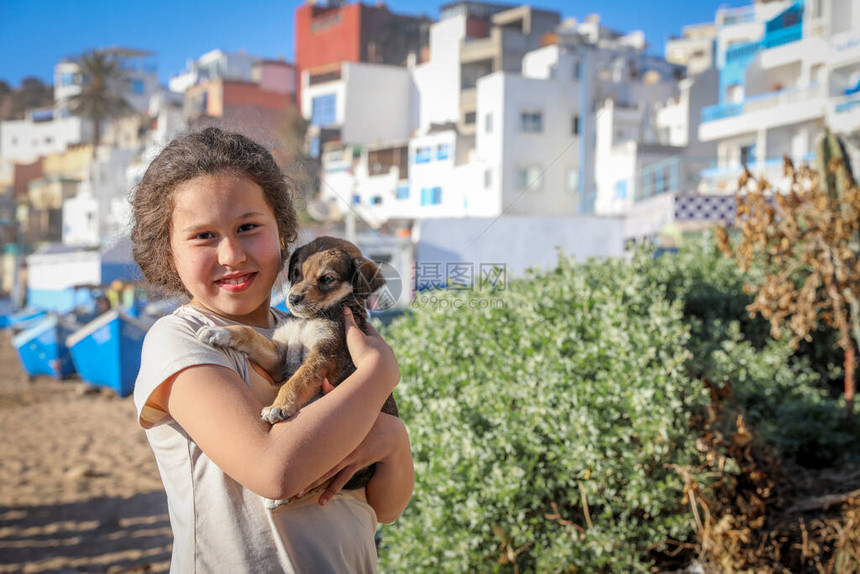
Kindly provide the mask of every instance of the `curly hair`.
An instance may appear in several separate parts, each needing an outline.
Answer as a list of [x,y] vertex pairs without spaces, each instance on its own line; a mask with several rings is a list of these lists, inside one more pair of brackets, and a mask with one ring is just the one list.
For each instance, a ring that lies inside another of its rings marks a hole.
[[151,163],[134,192],[132,201],[133,225],[131,234],[134,258],[147,280],[152,286],[172,294],[188,294],[174,267],[170,241],[170,234],[174,202],[173,191],[181,184],[200,176],[228,173],[247,176],[263,190],[265,200],[275,215],[281,240],[281,268],[289,255],[289,246],[297,237],[297,217],[292,200],[293,184],[283,173],[270,153],[261,145],[242,135],[211,127],[201,131],[179,136],[168,144]]

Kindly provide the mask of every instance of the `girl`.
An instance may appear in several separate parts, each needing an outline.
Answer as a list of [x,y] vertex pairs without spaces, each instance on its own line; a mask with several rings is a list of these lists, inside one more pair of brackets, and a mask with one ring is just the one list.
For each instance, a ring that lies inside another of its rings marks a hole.
[[[134,194],[132,235],[135,259],[152,285],[189,296],[190,302],[155,323],[146,337],[134,396],[141,425],[145,428],[165,486],[174,541],[171,572],[376,572],[374,535],[377,521],[391,522],[404,510],[413,489],[413,463],[406,429],[399,419],[380,413],[381,406],[401,377],[392,351],[371,326],[365,336],[347,314],[347,345],[357,369],[352,376],[286,421],[271,426],[260,419],[260,410],[274,398],[277,388],[265,373],[232,349],[215,349],[197,340],[196,331],[204,325],[248,324],[269,335],[283,315],[269,306],[270,293],[296,236],[297,221],[286,180],[270,154],[262,146],[240,135],[211,128],[175,139],[151,163]],[[275,514],[265,509],[264,498],[284,499],[299,495],[333,477],[332,485],[316,500],[302,499]],[[339,491],[355,471],[376,461],[376,475],[363,491]]]

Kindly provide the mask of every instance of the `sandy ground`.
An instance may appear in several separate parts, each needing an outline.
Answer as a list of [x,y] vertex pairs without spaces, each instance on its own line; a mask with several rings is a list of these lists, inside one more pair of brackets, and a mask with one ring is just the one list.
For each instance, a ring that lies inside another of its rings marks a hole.
[[29,381],[19,362],[9,332],[0,332],[0,572],[166,572],[169,568],[171,538],[166,499],[151,451],[142,430],[137,426],[132,398],[120,399],[108,391],[85,392],[89,388],[78,380],[57,381],[44,376]]

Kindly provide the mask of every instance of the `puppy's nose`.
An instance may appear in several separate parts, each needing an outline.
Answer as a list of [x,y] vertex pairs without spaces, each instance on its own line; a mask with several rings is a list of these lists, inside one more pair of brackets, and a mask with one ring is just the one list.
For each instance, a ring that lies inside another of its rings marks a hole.
[[289,299],[290,306],[291,305],[295,305],[299,303],[303,300],[305,295],[303,294],[290,294],[288,299]]

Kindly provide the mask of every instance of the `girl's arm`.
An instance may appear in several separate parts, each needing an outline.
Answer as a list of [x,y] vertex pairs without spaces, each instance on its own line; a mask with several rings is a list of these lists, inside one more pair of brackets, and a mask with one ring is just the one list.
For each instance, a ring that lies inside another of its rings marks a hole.
[[411,496],[414,484],[414,471],[409,438],[405,425],[399,418],[384,413],[380,413],[370,432],[358,448],[336,466],[308,487],[307,491],[334,478],[319,499],[319,503],[324,505],[348,482],[357,471],[376,462],[376,471],[366,487],[367,501],[374,509],[380,522],[391,523],[403,512]]
[[366,336],[357,328],[351,314],[347,314],[347,342],[357,371],[324,397],[305,407],[288,420],[271,426],[260,418],[261,404],[235,372],[222,366],[202,365],[183,370],[163,383],[149,400],[155,406],[169,413],[222,470],[249,489],[267,498],[286,499],[294,496],[356,449],[374,426],[383,403],[399,381],[399,370],[392,350],[372,328]]
[[[413,492],[414,480],[414,470],[410,442],[405,426],[401,419],[385,414],[379,416],[387,420],[387,425],[396,429],[391,435],[395,443],[394,447],[388,456],[376,461],[376,470],[366,488],[367,501],[375,509],[379,522],[390,523],[397,519],[405,509]],[[368,441],[373,434],[368,436]]]

